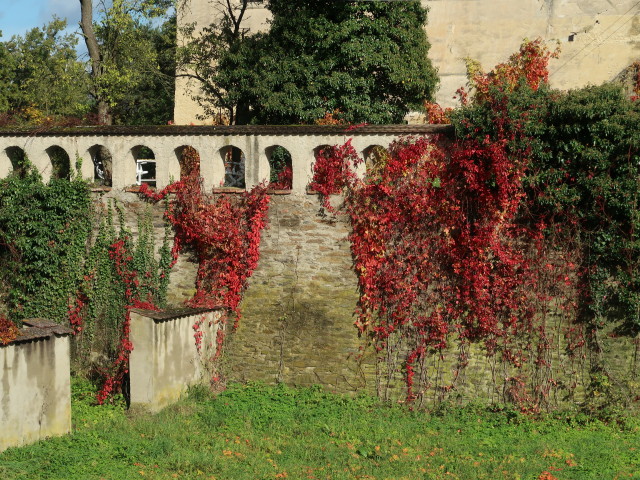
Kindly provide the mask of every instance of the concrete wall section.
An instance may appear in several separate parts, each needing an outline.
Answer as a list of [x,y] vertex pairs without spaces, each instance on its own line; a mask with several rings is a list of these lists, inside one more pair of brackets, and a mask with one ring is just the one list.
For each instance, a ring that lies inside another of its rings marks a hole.
[[[141,406],[151,411],[157,411],[179,399],[190,385],[209,380],[208,375],[213,372],[216,347],[216,335],[219,329],[224,327],[220,322],[224,310],[199,310],[187,309],[182,311],[163,313],[141,310],[132,310],[130,338],[133,344],[133,350],[130,357],[130,389],[132,406]],[[202,332],[200,347],[196,345],[196,332]]]
[[[35,323],[39,327],[28,327],[23,329],[17,340],[7,346],[0,346],[0,452],[11,446],[18,446],[34,442],[47,437],[66,434],[71,430],[70,375],[70,354],[69,329],[40,321]],[[27,326],[31,321],[24,321]]]

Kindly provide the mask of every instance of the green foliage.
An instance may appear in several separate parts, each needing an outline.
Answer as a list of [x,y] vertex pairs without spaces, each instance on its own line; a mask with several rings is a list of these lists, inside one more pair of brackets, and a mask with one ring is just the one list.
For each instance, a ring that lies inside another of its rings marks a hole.
[[553,101],[548,109],[544,139],[546,150],[537,163],[538,170],[531,180],[532,188],[540,188],[542,206],[553,210],[556,216],[578,224],[585,252],[586,283],[589,291],[588,308],[593,316],[619,325],[621,332],[634,336],[640,333],[640,184],[640,105],[627,99],[620,86],[604,85],[600,87],[589,87],[560,96]]
[[274,147],[270,157],[269,156],[270,174],[270,183],[277,183],[281,174],[287,167],[291,168],[292,161],[290,152],[286,148],[279,146]]
[[148,44],[155,57],[155,64],[143,65],[133,68],[141,68],[141,74],[134,87],[123,91],[117,103],[113,107],[114,123],[126,125],[163,125],[173,118],[173,114],[175,83],[175,53],[176,31],[176,19],[173,15],[159,26],[148,24],[143,24],[137,27],[138,43]]
[[492,109],[494,104],[476,102],[453,115],[458,134],[497,137],[496,125],[501,125],[501,119],[508,118],[507,124],[515,130],[510,142],[511,152],[525,152],[532,159],[526,181],[531,207],[524,213],[535,221],[542,219],[549,225],[548,235],[562,235],[579,244],[583,260],[583,297],[582,312],[584,321],[609,322],[619,327],[619,332],[633,336],[640,334],[640,239],[638,235],[640,224],[640,105],[625,96],[620,86],[609,84],[565,92],[554,91],[545,86],[535,91],[524,85],[510,92],[495,92],[494,98],[503,97],[505,110]]
[[[170,116],[170,107],[167,103],[170,99],[167,94],[171,89],[166,77],[166,71],[160,71],[158,58],[165,57],[163,67],[172,66],[170,58],[176,36],[165,36],[156,26],[160,18],[169,18],[173,0],[115,0],[111,2],[99,2],[99,14],[94,18],[94,0],[80,0],[80,25],[90,60],[90,91],[95,101],[97,113],[97,122],[111,125],[114,121],[114,114],[131,117],[124,121],[135,123],[146,123],[151,119],[155,119],[157,114],[164,118],[163,124]],[[143,101],[140,92],[145,91],[148,95],[150,88],[157,96],[158,104],[154,106]],[[165,52],[159,53],[156,49],[167,40],[171,45]],[[136,104],[140,110],[140,119],[135,112]]]
[[[269,33],[235,41],[222,53],[217,52],[219,64],[206,75],[200,75],[211,94],[200,102],[231,110],[236,107],[236,123],[264,123],[277,124],[310,123],[338,110],[340,119],[348,122],[399,123],[408,111],[421,109],[425,100],[432,97],[437,81],[436,72],[427,57],[429,46],[424,30],[427,12],[418,1],[398,2],[343,2],[308,0],[293,2],[273,0],[268,3],[273,16]],[[209,49],[213,52],[218,46],[211,40]]]
[[88,90],[88,78],[84,63],[78,60],[76,51],[77,39],[75,35],[62,33],[66,27],[66,21],[55,18],[41,28],[33,28],[23,36],[14,36],[8,41],[0,43],[0,112],[14,112],[22,114],[28,120],[38,121],[45,117],[54,115],[69,116],[80,116],[87,112],[89,107]]
[[[72,387],[74,421],[73,434],[0,453],[0,474],[6,479],[97,479],[166,478],[197,479],[315,478],[352,479],[376,478],[473,479],[524,479],[555,478],[580,480],[634,477],[640,457],[636,449],[639,438],[637,418],[628,417],[628,429],[594,420],[580,414],[565,414],[539,419],[523,416],[504,407],[473,405],[464,408],[449,405],[436,412],[414,411],[382,404],[369,397],[347,397],[327,393],[318,388],[293,389],[282,386],[234,385],[215,398],[203,394],[201,389],[190,391],[196,394],[154,416],[125,416],[121,404],[97,408],[91,404],[92,386],[75,380]],[[556,477],[542,476],[544,471],[553,473]]]
[[[65,325],[70,323],[79,332],[74,343],[74,363],[77,368],[88,368],[96,351],[100,370],[118,355],[129,298],[136,298],[160,307],[165,306],[170,270],[173,265],[170,225],[166,226],[162,245],[156,255],[152,220],[150,211],[139,218],[137,241],[126,227],[122,210],[117,208],[118,220],[114,225],[114,208],[110,205],[102,216],[95,217],[88,185],[80,179],[52,179],[46,186],[24,158],[25,165],[21,172],[0,180],[0,303],[5,305],[9,318],[19,325],[23,318],[44,317]],[[115,244],[121,242],[136,279],[123,278],[113,256]]]
[[[156,256],[152,217],[150,209],[138,217],[138,234],[135,240],[133,234],[126,226],[122,209],[110,203],[99,218],[95,227],[97,233],[84,263],[83,281],[78,290],[82,302],[79,323],[71,322],[80,327],[81,334],[77,336],[76,347],[74,358],[77,369],[96,368],[101,372],[118,356],[118,349],[122,339],[124,323],[127,317],[126,310],[132,297],[159,307],[166,307],[166,297],[169,281],[169,275],[172,264],[172,255],[170,242],[171,232],[170,226],[166,224],[164,240]],[[132,285],[119,272],[119,268],[114,257],[114,247],[122,241],[123,250],[130,259],[129,266],[136,276]],[[102,357],[98,364],[90,365],[96,361],[90,358],[94,352],[100,352]],[[113,221],[117,215],[117,226]]]
[[109,8],[104,8],[100,21],[96,24],[95,29],[101,51],[101,74],[93,77],[93,87],[96,98],[106,101],[110,106],[115,123],[136,125],[141,124],[165,124],[173,117],[173,80],[174,64],[172,56],[175,43],[175,18],[170,18],[158,28],[151,21],[152,17],[161,13],[163,9],[157,9],[152,12],[138,2],[118,0]]
[[29,171],[24,176],[12,175],[0,181],[0,282],[7,290],[6,299],[10,317],[16,321],[30,317],[45,317],[65,324],[69,298],[74,296],[81,276],[86,244],[91,228],[91,203],[86,183],[80,180],[52,179],[46,186],[35,172]]

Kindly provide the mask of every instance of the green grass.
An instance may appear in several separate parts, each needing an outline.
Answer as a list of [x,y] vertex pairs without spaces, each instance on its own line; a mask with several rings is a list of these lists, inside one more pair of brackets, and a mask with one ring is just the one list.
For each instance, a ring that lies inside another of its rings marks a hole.
[[295,390],[280,386],[234,385],[214,399],[201,389],[191,390],[189,397],[153,416],[127,413],[121,405],[99,407],[91,405],[92,397],[86,384],[75,382],[73,390],[73,434],[0,453],[0,479],[83,479],[206,479],[229,480],[254,479],[528,479],[597,479],[640,478],[640,422],[631,416],[622,423],[608,424],[577,415],[560,415],[534,420],[508,408],[470,406],[463,408],[446,407],[430,412],[413,412],[398,406],[385,406],[368,397],[349,398],[325,393],[316,388]]

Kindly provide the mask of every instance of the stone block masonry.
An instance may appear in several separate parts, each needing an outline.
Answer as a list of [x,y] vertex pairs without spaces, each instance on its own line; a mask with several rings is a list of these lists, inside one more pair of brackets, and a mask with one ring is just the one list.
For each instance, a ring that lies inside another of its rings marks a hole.
[[291,196],[272,196],[269,211],[269,222],[262,235],[259,265],[250,280],[241,305],[243,315],[237,331],[229,337],[225,355],[226,368],[232,381],[258,380],[270,383],[279,382],[303,386],[320,384],[331,390],[342,392],[370,389],[374,383],[372,358],[360,358],[363,339],[358,338],[353,316],[358,298],[357,279],[352,269],[348,224],[345,217],[335,217],[322,211],[317,196]]
[[[316,383],[336,392],[376,391],[375,352],[367,344],[367,338],[360,338],[353,323],[358,296],[357,279],[352,269],[349,235],[350,227],[345,217],[326,215],[316,194],[271,195],[267,228],[263,231],[258,267],[251,278],[242,303],[242,317],[236,332],[227,332],[220,371],[231,381],[258,381],[304,386]],[[454,400],[464,402],[480,400],[501,402],[510,399],[510,391],[517,391],[519,381],[539,383],[550,388],[549,401],[553,405],[583,403],[590,381],[588,352],[577,352],[574,357],[567,356],[567,337],[569,326],[551,312],[546,321],[549,366],[535,365],[533,355],[522,369],[515,369],[494,356],[489,357],[481,344],[468,346],[468,366],[458,373],[459,344],[451,337],[449,349],[426,359],[427,374],[432,383],[424,401]],[[620,391],[638,392],[637,361],[640,342],[607,331],[600,334],[604,364]],[[193,294],[197,266],[187,251],[180,259],[172,272],[168,295],[170,305],[180,305]],[[131,193],[120,196],[125,206],[127,223],[135,230],[136,212],[143,212],[147,206]],[[157,241],[163,233],[162,206],[157,204],[153,209]],[[403,396],[402,368],[400,364],[393,380],[395,399]],[[340,203],[337,197],[332,199],[334,204]]]

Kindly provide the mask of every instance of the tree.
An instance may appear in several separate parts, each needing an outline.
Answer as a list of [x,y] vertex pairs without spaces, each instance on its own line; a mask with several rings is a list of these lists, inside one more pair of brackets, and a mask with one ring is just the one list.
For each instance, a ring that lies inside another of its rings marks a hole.
[[55,18],[50,23],[40,28],[33,28],[23,36],[13,36],[9,41],[0,43],[0,109],[5,112],[26,112],[33,117],[62,116],[81,116],[89,109],[88,80],[84,64],[78,60],[76,51],[77,39],[73,34],[62,34],[66,26],[66,21]]
[[421,109],[424,101],[431,98],[437,83],[437,75],[427,56],[429,45],[424,29],[428,11],[417,1],[391,2],[368,2],[321,0],[270,0],[269,5],[273,18],[270,31],[265,35],[252,37],[236,44],[222,55],[211,81],[222,93],[222,100],[213,96],[207,100],[214,105],[248,105],[245,115],[237,114],[237,124],[246,122],[282,124],[313,122],[329,112],[348,122],[390,123],[400,122],[408,111]]
[[[222,74],[220,67],[222,59],[225,55],[238,50],[244,42],[250,41],[242,27],[242,23],[245,18],[248,0],[235,1],[231,0],[216,0],[211,3],[217,14],[218,20],[198,31],[195,24],[184,25],[179,32],[183,41],[183,45],[177,49],[177,55],[176,76],[189,78],[197,80],[199,88],[197,92],[190,92],[204,110],[204,116],[235,123],[238,106],[235,96],[224,90],[219,83],[219,78]],[[244,110],[241,105],[240,111]]]
[[156,55],[157,69],[149,74],[142,77],[135,87],[123,92],[118,103],[112,109],[114,123],[130,125],[153,125],[166,124],[173,116],[173,112],[175,92],[175,67],[176,17],[172,16],[159,26],[145,25],[139,27],[139,35],[151,44]]
[[158,55],[153,41],[148,34],[151,21],[166,14],[172,3],[172,0],[114,0],[109,8],[102,6],[100,22],[94,22],[93,0],[79,0],[81,8],[81,27],[91,62],[92,93],[96,100],[99,119],[102,123],[113,124],[113,110],[130,92],[140,88],[149,77],[158,74]]
[[16,97],[18,89],[13,77],[16,60],[7,47],[6,42],[0,42],[0,112],[7,112],[11,109],[12,101]]

